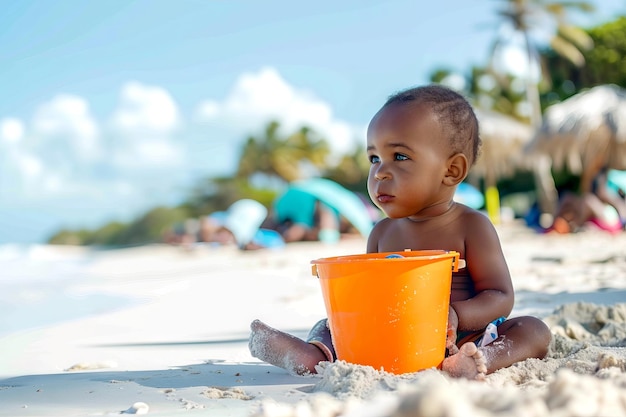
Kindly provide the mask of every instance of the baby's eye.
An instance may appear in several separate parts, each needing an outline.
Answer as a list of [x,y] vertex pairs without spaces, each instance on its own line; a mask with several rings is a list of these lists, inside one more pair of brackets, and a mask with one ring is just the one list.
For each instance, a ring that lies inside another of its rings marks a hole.
[[378,163],[380,160],[381,159],[377,156],[375,155],[371,155],[370,154],[369,159],[372,164]]
[[394,156],[395,160],[403,161],[404,160],[408,160],[409,158],[409,157],[403,154],[397,153]]

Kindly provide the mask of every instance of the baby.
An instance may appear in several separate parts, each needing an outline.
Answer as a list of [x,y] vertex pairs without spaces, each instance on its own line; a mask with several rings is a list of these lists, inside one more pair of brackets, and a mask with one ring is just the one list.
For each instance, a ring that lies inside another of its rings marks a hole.
[[[446,344],[448,355],[442,363],[442,370],[452,376],[483,380],[485,375],[528,358],[545,358],[551,338],[549,328],[539,319],[527,316],[506,319],[514,306],[514,291],[510,275],[495,228],[485,215],[453,200],[456,188],[465,178],[477,158],[480,146],[478,122],[471,106],[463,96],[443,86],[431,85],[406,90],[391,96],[369,123],[367,135],[367,152],[371,165],[368,178],[369,197],[388,216],[376,224],[368,239],[367,252],[395,252],[409,248],[413,250],[442,249],[459,252],[467,267],[453,274]],[[256,319],[251,325],[250,350],[253,356],[297,374],[316,373],[315,367],[321,361],[335,361],[336,357],[327,323],[325,318],[313,327],[306,341],[272,328]],[[479,343],[489,323],[497,323],[497,338],[484,346]]]

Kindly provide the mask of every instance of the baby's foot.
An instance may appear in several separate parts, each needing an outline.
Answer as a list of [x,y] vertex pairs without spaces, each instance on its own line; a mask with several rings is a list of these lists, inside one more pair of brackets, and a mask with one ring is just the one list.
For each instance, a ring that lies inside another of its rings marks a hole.
[[477,380],[484,380],[487,372],[486,360],[481,350],[480,351],[474,343],[470,342],[461,346],[458,353],[448,357],[442,362],[442,370],[446,372],[453,377],[460,377]]
[[327,359],[320,349],[309,343],[301,339],[275,329],[258,320],[254,320],[251,324],[251,335],[249,341],[249,348],[250,352],[253,356],[273,365],[280,367],[294,374],[301,375],[312,373],[316,373],[315,366],[320,362]]

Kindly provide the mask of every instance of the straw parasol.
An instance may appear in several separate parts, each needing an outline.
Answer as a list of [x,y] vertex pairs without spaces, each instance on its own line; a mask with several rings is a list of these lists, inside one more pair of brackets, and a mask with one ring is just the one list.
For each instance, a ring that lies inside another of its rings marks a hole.
[[516,169],[524,165],[522,149],[532,140],[533,132],[532,127],[509,116],[497,112],[476,108],[475,112],[479,122],[482,145],[481,153],[472,170],[472,175],[484,178],[487,186],[495,186],[496,181],[500,178],[513,175]]
[[[620,170],[626,170],[626,90],[614,85],[601,85],[577,94],[562,102],[546,108],[542,124],[526,149],[526,154],[534,157],[538,162],[549,158],[549,165],[557,169],[567,168],[571,173],[581,177],[580,192],[589,192],[594,178],[603,167]],[[546,189],[555,186],[549,170],[544,167],[536,166],[536,174],[541,177],[538,185],[543,187],[542,194],[556,196],[556,190]],[[556,204],[556,199],[552,197],[551,205]]]
[[485,188],[485,201],[487,212],[494,223],[498,223],[500,210],[499,195],[496,185],[498,179],[513,175],[516,169],[523,165],[522,150],[532,137],[533,131],[531,127],[509,116],[492,111],[476,108],[475,112],[479,122],[480,135],[482,140],[481,154],[470,172],[471,177],[484,178]]

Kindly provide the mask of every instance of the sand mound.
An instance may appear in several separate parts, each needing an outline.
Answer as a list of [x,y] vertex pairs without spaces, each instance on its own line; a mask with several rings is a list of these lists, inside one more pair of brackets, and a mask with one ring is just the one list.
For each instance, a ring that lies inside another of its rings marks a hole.
[[626,303],[604,306],[587,303],[574,303],[561,306],[544,320],[553,331],[553,339],[548,356],[544,360],[529,359],[489,375],[484,382],[451,379],[435,369],[412,374],[395,375],[342,361],[321,364],[318,369],[319,378],[309,398],[294,405],[280,404],[268,400],[261,403],[254,417],[301,417],[314,415],[318,417],[345,416],[397,417],[406,416],[557,416],[626,415]]

